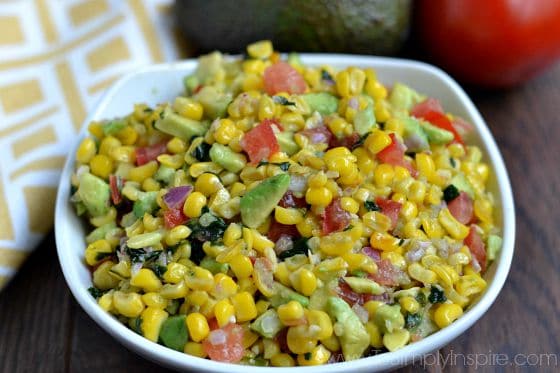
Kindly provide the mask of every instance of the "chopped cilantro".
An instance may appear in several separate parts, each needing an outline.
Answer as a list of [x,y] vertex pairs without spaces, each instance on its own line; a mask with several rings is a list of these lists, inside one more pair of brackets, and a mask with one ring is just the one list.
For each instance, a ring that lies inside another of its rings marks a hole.
[[422,320],[422,316],[418,313],[414,314],[407,313],[405,316],[405,327],[408,329],[412,329],[416,327],[420,324]]
[[153,270],[156,275],[160,278],[164,275],[167,270],[167,267],[162,265],[157,264],[153,266]]
[[272,98],[274,102],[274,103],[279,104],[285,106],[293,106],[297,105],[293,102],[290,101],[286,98],[282,96],[273,96]]
[[164,309],[171,315],[175,315],[179,309],[180,305],[180,301],[177,299],[173,299],[169,301],[167,307]]
[[421,291],[419,291],[415,298],[421,306],[425,306],[426,304],[426,298],[425,294]]
[[113,255],[112,253],[99,252],[98,254],[97,252],[95,259],[98,261],[100,261],[104,259]]
[[398,245],[401,246],[404,244],[405,241],[402,237],[399,241]]
[[142,335],[142,328],[141,330],[142,322],[143,322],[142,318],[138,316],[139,317],[134,318],[132,322],[133,322],[133,331],[137,333],[138,334]]
[[323,69],[321,71],[321,78],[322,80],[327,82],[334,83],[334,80],[332,76],[327,70]]
[[448,185],[443,191],[443,197],[446,202],[449,202],[458,197],[460,193],[459,194],[459,190],[452,184]]
[[100,297],[106,292],[95,287],[90,287],[89,289],[88,287],[88,292],[96,299],[100,298]]
[[365,201],[364,203],[364,207],[369,211],[379,211],[381,210],[379,206],[373,201]]
[[203,142],[193,150],[192,155],[196,159],[201,162],[205,162],[210,161],[210,157],[209,152],[211,147],[208,143],[204,142]]
[[288,162],[275,163],[271,163],[267,161],[262,160],[257,164],[257,168],[262,166],[269,165],[274,165],[279,166],[282,171],[288,171],[289,167],[290,167],[290,163]]
[[454,158],[452,157],[450,157],[449,160],[452,167],[455,168],[456,166],[456,162]]
[[435,286],[431,287],[430,295],[428,296],[428,300],[432,303],[442,303],[446,301],[447,299],[445,295],[443,290]]
[[301,238],[293,242],[293,248],[282,252],[278,254],[278,258],[282,260],[300,254],[307,255],[308,249],[307,243],[308,239],[306,238]]
[[360,136],[360,137],[352,146],[352,150],[353,150],[363,145],[365,141],[370,134],[372,132],[368,132]]
[[[191,219],[187,224],[192,231],[191,236],[191,241],[196,240],[204,242],[205,241],[217,242],[221,239],[227,227],[227,225],[222,218],[215,216],[208,212],[202,215],[200,219]],[[209,223],[205,225],[201,224],[201,218],[211,218]],[[212,216],[207,216],[210,214]]]
[[308,361],[309,360],[313,357],[312,356],[311,352],[306,352],[304,355],[304,359]]

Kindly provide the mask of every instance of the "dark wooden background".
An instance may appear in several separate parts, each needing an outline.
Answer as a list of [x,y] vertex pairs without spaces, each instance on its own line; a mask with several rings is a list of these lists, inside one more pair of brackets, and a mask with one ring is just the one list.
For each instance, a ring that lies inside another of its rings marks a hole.
[[[468,91],[491,128],[505,159],[513,185],[516,206],[517,226],[516,250],[510,275],[501,294],[485,316],[463,335],[438,352],[441,357],[438,364],[434,355],[421,364],[406,367],[401,372],[431,371],[436,372],[475,371],[474,359],[478,356],[479,368],[482,372],[531,370],[540,371],[560,371],[560,260],[558,256],[560,245],[560,205],[558,196],[560,188],[560,64],[552,70],[518,89],[498,92]],[[137,373],[165,370],[128,351],[97,326],[82,310],[73,298],[66,285],[56,255],[54,239],[52,233],[32,255],[15,278],[0,295],[0,372],[112,372],[129,371]],[[500,365],[503,360],[506,356],[512,364]]]

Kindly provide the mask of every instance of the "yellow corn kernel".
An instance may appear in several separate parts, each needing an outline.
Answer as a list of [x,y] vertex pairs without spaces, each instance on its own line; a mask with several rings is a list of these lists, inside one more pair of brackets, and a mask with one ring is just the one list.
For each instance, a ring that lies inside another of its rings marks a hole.
[[192,269],[188,271],[185,277],[185,283],[189,288],[194,290],[211,291],[214,286],[214,277],[210,271],[201,267],[197,266]]
[[290,275],[290,279],[293,286],[297,291],[307,296],[309,296],[314,293],[317,287],[317,279],[314,273],[304,267],[295,272]]
[[226,145],[230,143],[234,137],[236,137],[241,131],[236,127],[234,122],[230,119],[221,119],[218,126],[214,132],[214,137],[217,142],[221,144]]
[[162,283],[152,270],[147,268],[141,268],[135,275],[131,277],[130,284],[133,286],[139,287],[143,289],[148,292],[156,292],[162,287]]
[[370,238],[370,245],[374,248],[379,249],[385,251],[393,251],[398,249],[399,245],[400,239],[397,238],[387,233],[378,232],[374,232]]
[[188,288],[185,283],[185,281],[181,281],[176,284],[166,284],[161,288],[160,293],[164,298],[169,299],[177,299],[185,297],[188,293]]
[[410,332],[406,329],[400,329],[390,333],[386,333],[383,337],[383,343],[386,348],[391,352],[399,349],[405,346],[409,342],[410,338]]
[[223,187],[221,183],[219,178],[214,174],[210,173],[202,173],[197,179],[195,183],[195,190],[203,194],[208,197],[216,192]]
[[307,325],[299,325],[297,326],[292,326],[288,328],[287,338],[287,344],[290,351],[296,354],[304,354],[312,351],[317,344],[317,340],[313,338],[307,337],[308,329]]
[[254,229],[251,230],[252,242],[252,248],[257,251],[261,253],[266,252],[264,251],[268,248],[273,248],[274,246],[274,242],[270,240],[265,236],[261,234],[258,230]]
[[374,129],[370,135],[366,139],[364,143],[364,147],[369,150],[370,154],[374,155],[378,153],[389,145],[390,145],[392,141],[388,134],[383,131],[378,129]]
[[402,308],[403,309],[409,313],[413,314],[418,312],[420,308],[420,305],[417,300],[410,296],[404,296],[406,297],[402,297],[398,300]]
[[271,365],[275,367],[291,367],[295,366],[295,362],[293,358],[290,354],[286,353],[280,353],[271,357],[270,360]]
[[421,282],[425,285],[436,283],[437,277],[436,273],[428,269],[424,268],[421,264],[417,263],[411,263],[408,268],[408,273],[410,277],[416,280]]
[[168,300],[162,297],[159,293],[154,292],[150,292],[142,295],[141,298],[143,302],[146,306],[155,308],[164,309],[166,308],[168,304]]
[[433,319],[439,328],[443,328],[449,325],[463,314],[463,310],[461,306],[453,303],[447,304],[441,304],[436,310],[433,315]]
[[96,264],[108,254],[112,252],[111,246],[107,240],[102,239],[93,242],[87,246],[85,253],[85,260],[88,265],[93,266]]
[[167,148],[170,152],[174,154],[178,154],[185,153],[187,149],[187,145],[185,141],[179,138],[175,137],[174,138],[170,140],[167,144]]
[[238,254],[229,261],[229,264],[233,272],[238,279],[249,278],[253,271],[253,266],[251,260],[247,257],[243,255]]
[[247,45],[247,52],[250,57],[258,59],[265,59],[269,58],[272,54],[273,48],[272,44],[270,40],[264,40],[260,41]]
[[166,233],[165,237],[165,241],[168,246],[174,246],[178,244],[179,242],[188,237],[191,233],[191,229],[184,225],[178,225],[173,228]]
[[299,302],[295,301],[290,301],[290,302],[280,305],[277,310],[279,319],[281,320],[284,325],[296,325],[301,321],[304,316],[304,308]]
[[91,159],[90,164],[91,172],[95,175],[105,179],[110,175],[113,170],[113,160],[106,155],[102,154],[97,154]]
[[98,122],[91,122],[88,127],[88,129],[89,133],[95,137],[100,140],[104,138],[103,124],[102,124]]
[[368,79],[367,84],[366,82],[365,89],[366,93],[376,100],[381,100],[387,97],[387,90],[380,82]]
[[402,120],[395,118],[389,118],[385,123],[384,129],[388,132],[392,132],[402,137],[404,132],[404,125],[402,121]]
[[287,267],[286,262],[280,262],[276,267],[274,271],[274,278],[284,285],[287,286],[291,286],[290,277],[290,271]]
[[481,292],[485,289],[487,284],[485,280],[478,274],[465,274],[459,278],[455,287],[457,291],[461,296],[468,297]]
[[443,193],[441,189],[436,185],[431,185],[427,194],[425,202],[428,204],[435,205],[439,205],[441,202],[443,195]]
[[227,246],[234,246],[234,245],[242,236],[242,230],[240,225],[236,223],[231,223],[226,229],[224,233],[223,240],[224,244]]
[[234,182],[229,188],[231,197],[234,198],[239,196],[239,197],[243,195],[246,189],[246,186],[242,183],[238,182]]
[[419,204],[423,203],[425,195],[426,195],[426,185],[423,183],[419,181],[416,180],[409,184],[407,195],[408,200],[409,200],[418,204]]
[[400,209],[399,215],[403,217],[407,222],[413,219],[418,215],[418,211],[417,204],[413,202],[409,201],[406,201],[402,206],[401,211]]
[[126,126],[118,132],[116,133],[116,137],[125,145],[133,145],[136,141],[138,137],[138,134],[135,129],[131,126]]
[[242,83],[242,90],[246,92],[253,91],[259,91],[263,89],[263,80],[262,76],[252,73],[248,73],[250,74],[246,74],[245,78]]
[[454,158],[461,158],[466,155],[464,146],[458,143],[454,143],[449,145],[448,148],[450,156]]
[[231,277],[227,275],[222,273],[217,273],[214,278],[215,284],[213,289],[212,294],[218,299],[226,298],[235,294],[238,290],[238,286],[235,282]]
[[99,146],[98,153],[98,154],[109,155],[111,150],[112,149],[116,147],[120,147],[122,144],[118,139],[112,136],[106,136],[101,142]]
[[352,214],[354,214],[358,213],[359,209],[359,204],[357,201],[350,197],[342,197],[340,201],[341,207],[346,211]]
[[390,185],[393,181],[395,173],[392,165],[384,163],[377,166],[374,171],[374,178],[376,185],[380,187],[384,187]]
[[158,165],[157,161],[151,161],[141,166],[130,168],[128,179],[135,182],[142,183],[146,179],[153,176],[158,169]]
[[365,228],[371,230],[371,233],[376,232],[387,232],[391,228],[392,224],[391,218],[388,217],[388,216],[377,211],[372,211],[365,213],[362,217],[362,221]]
[[310,237],[313,235],[313,231],[319,229],[319,225],[316,218],[315,218],[313,214],[307,214],[304,218],[300,223],[296,224],[296,227],[299,233],[304,237]]
[[192,192],[186,199],[183,208],[184,215],[190,218],[195,218],[200,217],[203,208],[207,203],[207,199],[205,195],[199,192]]
[[94,286],[101,290],[105,290],[114,288],[120,283],[120,278],[117,277],[109,271],[115,266],[115,263],[111,261],[106,261],[97,267],[93,274],[93,282]]
[[271,303],[264,300],[260,299],[262,300],[257,301],[256,306],[258,314],[260,315],[267,311]]
[[199,307],[200,308],[204,306],[208,301],[209,300],[209,296],[207,292],[205,291],[196,290],[189,293],[188,299],[188,303],[193,306]]
[[448,265],[444,264],[438,264],[430,267],[431,270],[436,273],[439,278],[442,285],[447,288],[451,288],[459,280],[459,276],[456,270],[452,267]]
[[327,255],[335,256],[339,256],[351,250],[354,244],[352,237],[344,232],[335,232],[320,238],[319,246],[322,251]]
[[371,300],[373,301],[369,301],[364,304],[364,308],[367,310],[370,317],[370,318],[374,318],[377,310],[380,306],[385,305],[385,303],[381,301],[377,301]]
[[167,265],[167,269],[163,276],[164,282],[169,283],[176,284],[182,281],[188,270],[188,269],[185,265],[175,262],[171,262]]
[[147,307],[141,314],[142,321],[141,326],[142,335],[150,341],[157,342],[162,324],[168,317],[168,313],[162,309],[153,307]]
[[294,208],[284,208],[276,205],[275,212],[275,219],[280,223],[286,225],[294,225],[299,223],[303,220],[303,216],[302,212],[298,209]]
[[111,149],[109,154],[112,159],[116,162],[134,163],[135,159],[135,148],[132,146],[118,146],[120,147],[115,147]]
[[328,206],[331,202],[333,197],[332,193],[329,189],[325,187],[319,188],[308,188],[306,195],[306,202],[312,205],[323,206]]
[[431,180],[435,173],[436,169],[434,161],[431,156],[425,153],[417,153],[415,159],[416,165],[417,171],[418,169],[420,175],[426,177],[427,180]]
[[184,351],[184,353],[201,358],[203,358],[207,357],[207,354],[202,344],[200,343],[192,342],[190,341],[185,344]]
[[309,327],[309,335],[316,339],[323,340],[330,338],[333,334],[333,325],[331,320],[329,316],[326,312],[319,310],[306,310],[305,314]]
[[331,356],[331,352],[322,345],[317,345],[319,346],[314,347],[310,353],[302,354],[298,354],[297,360],[300,366],[313,366],[326,364]]
[[259,120],[262,121],[265,119],[274,117],[275,111],[276,111],[275,104],[273,100],[270,96],[264,95],[259,99],[258,116]]
[[489,224],[493,224],[493,208],[492,204],[489,199],[483,198],[476,198],[474,201],[474,212],[475,216],[483,222]]
[[422,227],[426,233],[426,234],[430,239],[437,238],[441,238],[444,236],[445,232],[442,227],[436,219],[432,218],[423,217],[421,220],[422,223]]
[[390,113],[383,101],[376,101],[375,104],[374,111],[375,117],[377,122],[381,122],[381,123],[385,122],[389,119],[391,118]]
[[203,106],[198,102],[188,98],[182,97],[177,97],[174,102],[173,107],[181,116],[198,121],[202,119],[203,113]]
[[455,219],[447,207],[439,211],[438,218],[439,222],[445,229],[450,235],[453,238],[457,240],[463,240],[467,236],[469,232],[469,228],[461,223]]
[[96,145],[92,138],[86,137],[80,144],[78,148],[76,153],[76,157],[77,161],[84,164],[88,164],[96,154]]
[[235,309],[236,320],[240,323],[252,320],[257,317],[257,311],[254,299],[252,295],[249,292],[245,291],[236,294],[232,296],[231,301]]
[[178,154],[172,155],[166,154],[162,154],[157,157],[157,159],[161,164],[165,166],[173,169],[177,169],[181,167],[184,163],[184,158],[182,155]]
[[144,304],[143,303],[140,295],[136,293],[126,293],[119,291],[115,291],[113,294],[113,304],[117,312],[122,315],[131,318],[139,316],[142,312],[144,308]]
[[101,308],[105,311],[108,312],[112,312],[113,310],[113,295],[114,291],[110,289],[110,291],[104,294],[98,299],[98,303]]
[[397,166],[393,168],[395,172],[394,177],[394,181],[398,183],[406,179],[410,179],[411,177],[409,170],[401,166]]
[[383,347],[383,340],[381,332],[378,326],[372,321],[370,321],[366,323],[365,327],[370,337],[370,345],[375,348],[379,348]]
[[388,260],[396,267],[403,270],[406,269],[406,265],[407,265],[406,261],[403,256],[399,253],[395,251],[385,251],[381,253],[381,255],[382,259],[386,259]]
[[247,292],[251,294],[255,294],[258,289],[255,284],[252,278],[243,278],[239,279],[238,277],[237,281],[239,286],[239,290],[242,291]]
[[187,315],[186,319],[186,323],[189,333],[190,339],[196,342],[200,342],[207,337],[210,331],[208,323],[206,318],[200,313],[195,312]]
[[348,265],[348,270],[351,272],[362,270],[372,274],[377,272],[377,266],[375,262],[368,256],[360,253],[350,253],[343,254],[342,258]]
[[234,318],[235,312],[234,308],[230,301],[226,299],[221,299],[223,300],[218,301],[214,307],[214,313],[216,317],[219,327],[221,328],[231,322],[234,322]]

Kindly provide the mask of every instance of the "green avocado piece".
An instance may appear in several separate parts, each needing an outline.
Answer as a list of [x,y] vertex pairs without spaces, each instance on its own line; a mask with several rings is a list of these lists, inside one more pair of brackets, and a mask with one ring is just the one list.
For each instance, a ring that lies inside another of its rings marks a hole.
[[191,95],[194,91],[200,84],[200,80],[199,79],[195,74],[191,74],[191,75],[186,76],[183,81],[183,82],[185,89],[187,95]]
[[204,110],[205,116],[211,120],[221,117],[224,117],[228,106],[232,100],[232,93],[227,93],[221,92],[213,86],[204,86],[200,91],[192,97],[199,102],[203,106]]
[[375,312],[374,320],[378,327],[385,333],[390,333],[403,327],[405,323],[404,318],[400,310],[400,305],[396,304],[392,306],[385,304],[378,307]]
[[273,339],[276,335],[283,327],[282,323],[279,318],[277,312],[273,309],[269,309],[261,315],[250,325],[250,329],[256,332],[262,336],[266,338]]
[[104,215],[109,211],[110,187],[104,180],[87,172],[81,175],[77,193],[89,214],[93,217]]
[[149,191],[151,192],[146,192],[140,195],[140,197],[134,202],[133,207],[133,212],[135,217],[139,219],[143,217],[145,213],[150,213],[154,211],[158,207],[157,200],[156,201],[158,192],[154,191]]
[[372,130],[375,125],[376,121],[374,112],[373,101],[372,101],[362,110],[358,111],[355,116],[354,121],[354,128],[360,136],[364,135]]
[[231,172],[237,173],[243,169],[247,162],[245,157],[243,154],[237,153],[227,146],[218,143],[214,143],[209,151],[209,155],[212,161]]
[[393,87],[389,96],[389,101],[391,105],[394,109],[400,110],[404,110],[409,111],[414,105],[419,103],[423,101],[425,97],[417,92],[413,89],[400,82],[396,82]]
[[426,121],[419,121],[420,126],[427,136],[430,143],[439,145],[442,144],[447,144],[454,139],[454,134],[451,132],[433,125]]
[[90,244],[91,243],[100,239],[104,239],[108,232],[115,228],[116,228],[116,226],[115,222],[109,222],[95,229],[90,233],[86,236],[86,243]]
[[171,108],[166,108],[163,113],[163,117],[157,120],[155,124],[155,127],[162,132],[178,137],[184,140],[188,141],[193,137],[202,136],[206,133],[208,126],[206,123],[183,117],[178,114],[172,112]]
[[293,66],[302,66],[303,64],[301,60],[301,58],[299,54],[295,52],[291,52],[288,54],[287,61],[288,63]]
[[337,112],[338,108],[338,99],[334,96],[328,93],[324,92],[317,93],[309,93],[302,95],[303,100],[307,103],[310,108],[311,112],[317,111],[323,115],[328,115]]
[[342,332],[337,334],[339,338],[345,360],[346,361],[355,360],[361,358],[364,352],[370,343],[370,337],[364,326],[359,318],[345,301],[337,297],[329,297],[327,303],[327,311],[337,322],[337,324],[342,326]]
[[107,136],[112,135],[120,131],[125,128],[127,124],[125,119],[114,119],[116,120],[111,120],[104,124],[102,130],[103,128],[103,134]]
[[205,84],[212,83],[216,76],[225,74],[223,55],[217,51],[213,52],[199,57],[197,67],[195,71],[195,75],[198,79],[201,84]]
[[501,248],[503,243],[503,239],[499,236],[492,234],[488,236],[487,241],[486,247],[487,253],[487,259],[491,261],[496,259],[497,256]]
[[403,139],[407,147],[407,151],[418,152],[429,150],[429,140],[428,136],[421,127],[420,123],[417,119],[410,117],[405,117],[401,119],[404,127]]
[[358,293],[370,294],[377,295],[383,294],[386,290],[376,282],[367,278],[353,277],[344,277],[344,281],[349,285],[352,290]]
[[457,174],[451,179],[450,184],[454,185],[459,191],[462,191],[466,193],[473,199],[474,199],[475,195],[474,187],[472,185],[469,180],[468,180],[464,174]]
[[200,267],[204,268],[208,270],[213,274],[222,273],[227,273],[230,266],[226,263],[220,263],[218,262],[214,259],[209,257],[205,257],[200,263]]
[[178,315],[169,317],[164,321],[161,327],[159,338],[164,345],[172,349],[182,352],[186,343],[188,342],[189,336],[185,321],[186,317],[185,315]]
[[174,176],[175,170],[169,167],[162,165],[160,165],[157,171],[154,176],[154,179],[168,185],[172,182]]
[[241,198],[240,205],[241,221],[247,226],[251,228],[256,228],[262,224],[271,213],[288,189],[290,182],[290,176],[287,174],[279,174],[265,180],[249,191]]
[[284,152],[290,156],[294,154],[299,150],[299,146],[297,144],[294,140],[294,133],[289,131],[285,131],[277,134],[276,135],[277,140],[282,152]]
[[309,299],[306,297],[283,285],[275,281],[274,286],[275,294],[271,297],[269,299],[273,307],[277,307],[283,304],[287,303],[291,301],[296,301],[300,303],[303,307],[307,307],[309,304]]

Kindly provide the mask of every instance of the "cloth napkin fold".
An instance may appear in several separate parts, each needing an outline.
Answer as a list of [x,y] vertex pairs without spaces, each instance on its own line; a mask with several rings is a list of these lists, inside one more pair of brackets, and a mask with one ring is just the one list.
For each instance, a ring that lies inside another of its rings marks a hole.
[[150,63],[176,60],[183,57],[188,49],[181,40],[173,23],[171,0],[100,0],[78,1],[37,0],[29,1],[4,2],[0,4],[0,290],[11,279],[27,256],[53,227],[54,203],[62,165],[88,111],[106,89],[123,74]]

